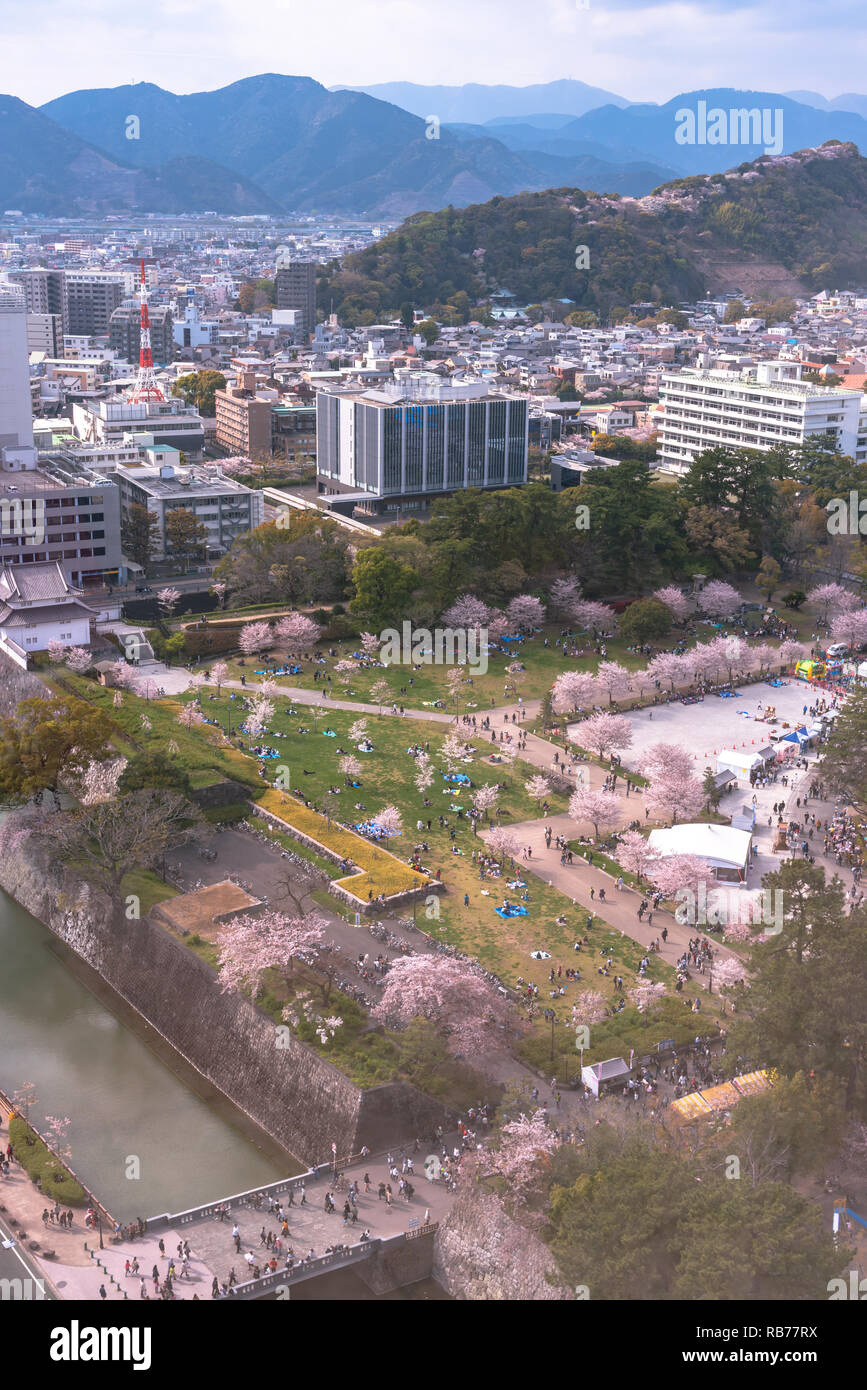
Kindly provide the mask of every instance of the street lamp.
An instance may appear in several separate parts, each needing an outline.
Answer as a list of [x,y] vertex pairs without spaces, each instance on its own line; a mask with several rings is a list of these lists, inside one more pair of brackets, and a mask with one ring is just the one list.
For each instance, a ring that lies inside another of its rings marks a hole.
[[555,1011],[547,1007],[543,1012],[543,1016],[546,1021],[550,1021],[551,1025],[551,1062],[554,1063],[554,1029],[556,1017]]
[[413,898],[413,928],[416,924],[416,914],[417,900],[415,896],[415,892],[419,886],[419,879],[415,877],[413,884],[414,895]]
[[101,1213],[97,1210],[97,1216],[99,1235],[99,1239],[100,1249],[103,1250],[104,1246],[102,1224]]

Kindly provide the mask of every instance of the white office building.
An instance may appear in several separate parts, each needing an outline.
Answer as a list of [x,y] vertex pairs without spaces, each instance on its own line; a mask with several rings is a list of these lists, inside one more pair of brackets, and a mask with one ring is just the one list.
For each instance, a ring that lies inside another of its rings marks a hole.
[[661,416],[658,457],[661,470],[682,475],[699,453],[718,446],[766,451],[778,445],[798,445],[810,436],[831,433],[839,450],[855,458],[858,445],[862,406],[862,391],[816,385],[801,380],[801,363],[767,360],[738,374],[690,368],[662,374],[660,385]]

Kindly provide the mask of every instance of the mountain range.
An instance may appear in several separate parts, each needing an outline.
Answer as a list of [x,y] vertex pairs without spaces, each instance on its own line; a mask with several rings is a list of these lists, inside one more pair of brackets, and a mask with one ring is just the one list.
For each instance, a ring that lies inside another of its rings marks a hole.
[[[368,91],[342,88],[331,91],[309,78],[264,73],[213,91],[178,95],[149,83],[71,92],[36,109],[11,96],[0,97],[0,207],[55,214],[137,211],[249,213],[314,212],[396,219],[449,205],[463,207],[493,198],[566,186],[639,197],[682,175],[719,172],[763,153],[763,145],[679,144],[675,138],[679,110],[765,107],[782,113],[782,148],[788,152],[837,138],[867,149],[867,117],[837,104],[867,100],[843,96],[830,103],[813,93],[801,93],[810,103],[771,93],[720,89],[682,94],[662,105],[638,103],[573,80],[527,87],[420,88],[412,84],[383,84]],[[381,98],[397,95],[414,109]]]

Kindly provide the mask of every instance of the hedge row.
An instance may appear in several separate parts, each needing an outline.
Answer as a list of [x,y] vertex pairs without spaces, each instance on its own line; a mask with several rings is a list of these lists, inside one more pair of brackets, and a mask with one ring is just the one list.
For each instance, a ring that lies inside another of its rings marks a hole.
[[32,1180],[39,1177],[41,1193],[70,1207],[87,1205],[87,1198],[83,1188],[48,1148],[44,1142],[21,1116],[12,1115],[9,1125],[9,1136],[16,1156]]

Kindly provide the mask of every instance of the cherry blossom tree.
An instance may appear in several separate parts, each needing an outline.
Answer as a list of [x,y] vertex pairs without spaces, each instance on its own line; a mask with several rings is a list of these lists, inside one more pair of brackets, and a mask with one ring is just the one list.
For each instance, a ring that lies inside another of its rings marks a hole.
[[346,755],[339,760],[338,766],[347,783],[360,777],[363,770],[362,764],[359,759],[351,755]]
[[665,997],[666,990],[664,984],[647,981],[642,981],[629,991],[629,996],[639,1011],[643,1013],[651,1009]]
[[504,1124],[500,1132],[498,1146],[491,1151],[490,1158],[497,1173],[507,1180],[510,1195],[522,1203],[541,1182],[546,1161],[559,1145],[557,1135],[548,1125],[543,1111],[539,1109],[530,1117],[522,1113],[515,1119]]
[[119,690],[115,689],[112,695],[112,704],[114,708],[118,708],[122,706],[123,702],[123,693]]
[[298,612],[293,612],[282,617],[276,626],[276,638],[278,643],[286,648],[290,654],[296,655],[309,650],[315,645],[321,634],[321,627],[306,615]]
[[506,608],[506,614],[509,621],[519,632],[528,633],[532,632],[544,622],[545,612],[544,605],[538,598],[528,595],[517,595],[511,599]]
[[809,654],[809,647],[804,643],[789,639],[781,642],[776,654],[781,670],[807,658]]
[[302,1020],[312,1025],[321,1043],[327,1044],[345,1023],[339,1015],[324,1016],[315,1010],[309,991],[299,991],[291,1003],[284,1008],[281,1017],[297,1029]]
[[665,899],[674,899],[680,891],[689,890],[696,894],[703,883],[707,888],[714,883],[713,876],[705,861],[697,856],[685,854],[674,854],[661,857],[648,869],[648,877]]
[[158,604],[162,611],[165,617],[169,617],[182,597],[181,591],[173,587],[166,587],[157,591],[156,597]]
[[277,681],[270,677],[263,678],[258,687],[258,694],[263,698],[271,700],[278,694],[279,688]]
[[674,691],[676,684],[688,679],[682,656],[669,652],[657,653],[648,663],[644,671],[648,680],[662,684],[668,684],[670,691]]
[[334,668],[334,672],[343,682],[345,686],[348,695],[351,689],[351,684],[353,676],[359,669],[359,662],[350,658],[345,658],[336,662]]
[[589,600],[581,600],[574,605],[573,612],[574,620],[587,630],[594,631],[612,631],[616,625],[616,615],[613,608],[603,603]]
[[76,674],[82,674],[89,669],[92,661],[91,655],[86,649],[79,647],[70,647],[65,650],[64,661],[68,668]]
[[442,615],[442,622],[444,626],[451,628],[472,628],[485,626],[489,612],[488,605],[470,593],[465,593],[452,604]]
[[365,656],[369,661],[374,662],[378,659],[381,646],[381,640],[376,634],[365,631],[360,634],[361,646]]
[[613,661],[604,661],[599,664],[596,673],[596,681],[599,686],[607,691],[609,696],[609,704],[613,704],[615,697],[620,698],[628,690],[630,682],[630,672],[620,663]]
[[861,645],[867,643],[867,607],[847,612],[840,612],[832,619],[830,633],[833,643],[844,643],[857,650]]
[[[498,746],[499,755],[509,771],[513,770],[517,757],[518,750],[516,743],[505,743]],[[510,785],[510,778],[507,776],[507,785]]]
[[170,739],[167,745],[167,751],[170,757],[174,758],[179,754],[180,750],[179,746],[174,739]]
[[486,820],[490,821],[490,812],[497,804],[499,800],[499,787],[495,784],[484,784],[475,790],[472,797],[473,807],[479,815],[484,815]]
[[115,663],[110,672],[112,683],[117,689],[136,691],[140,682],[140,677],[135,668],[125,661],[121,660]]
[[53,665],[58,665],[64,662],[67,649],[64,643],[56,639],[51,639],[47,646],[47,654],[50,661]]
[[684,776],[674,771],[669,771],[651,778],[646,793],[647,804],[653,809],[670,818],[673,825],[679,817],[686,821],[699,814],[704,805],[706,798],[703,786],[700,780],[691,774]]
[[247,733],[253,737],[259,737],[265,732],[269,724],[274,719],[275,705],[269,700],[261,698],[253,701],[244,722]]
[[625,715],[601,713],[593,715],[582,721],[573,732],[572,736],[580,746],[588,749],[601,759],[609,756],[612,751],[629,747],[632,742],[633,734],[631,722]]
[[573,577],[554,580],[549,589],[549,597],[553,608],[562,616],[568,618],[573,618],[575,604],[581,601],[581,590],[578,581]]
[[739,609],[741,601],[739,593],[732,585],[720,580],[712,580],[706,584],[699,596],[698,601],[703,612],[712,617],[729,618]]
[[118,782],[127,764],[127,758],[120,757],[102,762],[92,761],[79,773],[70,772],[64,776],[62,784],[82,806],[89,806],[101,802],[114,800],[118,793]]
[[148,716],[143,714],[140,719],[140,724],[143,731],[148,733],[153,731],[153,724],[151,720]]
[[216,686],[218,695],[220,694],[222,683],[228,678],[229,668],[225,661],[220,660],[214,663],[211,667],[211,679]]
[[760,643],[748,648],[747,654],[751,664],[761,672],[768,671],[777,658],[777,649],[767,643]]
[[495,856],[499,858],[502,864],[507,859],[513,860],[521,853],[521,842],[516,833],[511,828],[500,826],[494,826],[490,831],[486,838],[489,846]]
[[690,610],[690,605],[681,590],[677,586],[671,585],[657,589],[652,596],[669,609],[674,621],[680,622],[686,619]]
[[225,608],[226,597],[228,592],[228,584],[220,579],[211,584],[210,592],[217,598],[221,611]]
[[465,741],[457,730],[452,729],[445,737],[439,751],[441,761],[448,774],[454,774],[467,755],[467,749]]
[[525,784],[525,789],[530,797],[540,805],[547,797],[551,795],[552,789],[550,784],[544,776],[538,775],[530,778]]
[[747,972],[743,964],[734,957],[728,957],[713,963],[713,983],[718,989],[730,989],[746,979]]
[[486,622],[483,626],[483,630],[487,630],[488,641],[496,645],[505,634],[509,633],[511,625],[505,612],[497,608],[490,608]]
[[558,714],[568,714],[592,704],[595,691],[595,681],[591,673],[580,671],[563,672],[555,679],[552,691],[552,708]]
[[857,596],[840,584],[834,583],[827,583],[811,590],[807,596],[807,602],[816,607],[822,620],[827,622],[829,615],[848,611],[859,606],[859,600]]
[[61,1162],[68,1164],[71,1160],[72,1154],[71,1148],[68,1142],[68,1133],[71,1122],[70,1116],[62,1117],[46,1116],[46,1123],[49,1135],[48,1142],[49,1147]]
[[373,822],[383,835],[387,846],[390,839],[401,836],[403,832],[402,816],[398,808],[393,805],[388,805],[373,817]]
[[240,649],[245,656],[249,656],[271,645],[273,639],[270,625],[266,622],[253,622],[242,626],[239,641]]
[[310,915],[300,918],[269,910],[260,915],[243,914],[226,923],[217,941],[220,962],[219,977],[223,992],[232,990],[239,992],[249,986],[254,1001],[262,986],[262,977],[267,969],[275,969],[289,982],[296,959],[310,959],[325,938],[326,920],[320,916]]
[[368,738],[368,727],[367,720],[363,718],[353,722],[348,731],[348,738],[356,745],[364,741]]
[[378,712],[381,717],[383,704],[390,696],[391,692],[387,681],[383,679],[379,679],[372,684],[370,688],[369,694],[371,698],[378,706]]
[[647,747],[641,754],[638,760],[639,770],[650,779],[669,776],[685,778],[691,775],[693,770],[693,763],[689,755],[680,745],[666,742],[657,742]]
[[617,862],[628,872],[635,874],[640,882],[659,858],[658,852],[651,848],[646,837],[638,831],[628,830],[620,836],[616,852]]
[[619,797],[613,792],[597,790],[580,785],[572,795],[569,802],[569,815],[578,823],[590,821],[594,829],[594,838],[598,840],[600,836],[600,827],[611,828],[621,819],[622,809]]
[[574,1026],[588,1026],[601,1021],[608,1015],[608,1004],[606,998],[600,991],[585,988],[577,997],[572,1007],[571,1020]]
[[414,781],[418,791],[423,796],[430,787],[434,779],[434,770],[432,760],[426,752],[421,752],[416,759],[416,775]]
[[447,1034],[449,1048],[460,1054],[478,1055],[497,1045],[502,1045],[502,1031],[512,1017],[508,1004],[485,978],[475,961],[461,961],[443,956],[426,954],[417,956],[396,958],[384,978],[380,1000],[371,1015],[387,1026],[403,1029],[418,1016],[430,1020]]
[[458,667],[453,667],[446,671],[446,682],[448,689],[449,699],[454,702],[457,714],[460,699],[466,678],[463,670]]
[[204,717],[201,711],[194,702],[189,702],[183,706],[177,717],[177,722],[188,729],[204,724]]

